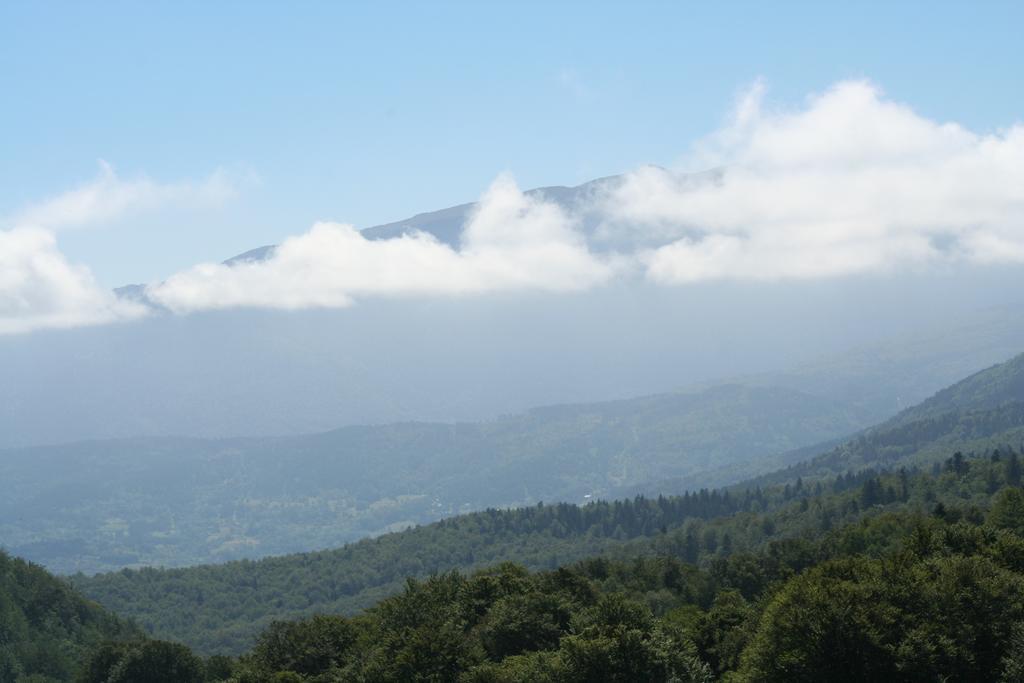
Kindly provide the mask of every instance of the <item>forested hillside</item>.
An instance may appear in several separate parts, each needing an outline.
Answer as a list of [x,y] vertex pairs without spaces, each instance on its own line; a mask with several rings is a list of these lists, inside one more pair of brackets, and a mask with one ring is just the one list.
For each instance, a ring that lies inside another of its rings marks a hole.
[[[993,452],[972,458],[958,454],[940,465],[940,473],[843,476],[826,487],[793,487],[761,496],[775,512],[740,514],[707,520],[638,544],[621,546],[622,552],[532,574],[519,565],[503,564],[471,574],[444,572],[406,585],[359,616],[320,615],[297,622],[275,621],[262,630],[252,650],[238,660],[217,659],[219,675],[182,680],[285,681],[552,681],[820,681],[1019,680],[1024,666],[1024,491],[1018,485],[1022,467],[1018,456]],[[740,550],[730,538],[748,538],[752,525],[761,539],[754,550]],[[102,660],[90,681],[104,681]]]
[[[896,395],[893,383],[879,382],[869,401],[852,378],[869,360],[860,357],[776,379],[794,387],[719,385],[694,393],[670,394],[602,403],[547,407],[483,423],[438,424],[414,423],[346,428],[312,436],[223,440],[166,438],[91,442],[0,452],[0,536],[10,551],[63,573],[102,571],[135,566],[183,566],[335,547],[354,540],[478,509],[593,498],[618,498],[732,484],[821,454],[823,447],[860,430],[881,410],[881,392]],[[926,365],[905,371],[906,353],[873,349],[894,376],[912,383]],[[992,389],[1012,397],[1015,385],[1010,381]],[[833,474],[855,465],[853,458],[826,470]],[[839,378],[823,380],[835,366]],[[998,401],[970,405],[983,410]],[[986,387],[971,389],[983,397]],[[821,398],[835,393],[844,400]]]
[[416,423],[346,428],[318,435],[267,439],[142,439],[86,443],[3,452],[0,458],[0,536],[11,551],[62,572],[97,571],[137,565],[178,566],[323,548],[476,509],[534,504],[540,500],[582,502],[586,496],[604,497],[621,487],[661,478],[684,477],[690,488],[733,482],[771,468],[770,455],[857,430],[866,418],[842,404],[788,389],[729,385],[693,394],[671,394],[605,403],[549,407],[488,422],[447,425]]
[[[322,618],[291,625],[277,624],[262,635],[253,653],[238,666],[241,672],[295,671],[298,680],[525,681],[814,681],[1019,680],[1024,662],[1024,540],[1018,534],[1022,493],[1009,488],[996,497],[987,520],[971,510],[944,509],[942,515],[884,511],[815,539],[770,542],[763,551],[713,560],[699,570],[667,555],[629,561],[590,560],[566,569],[531,576],[509,565],[468,577],[451,573],[410,585],[354,620]],[[317,661],[303,645],[326,642]]]
[[984,448],[994,442],[1024,446],[1024,353],[1008,361],[982,371],[939,392],[934,396],[829,451],[809,460],[756,479],[752,483],[760,485],[787,481],[799,476],[806,477],[825,476],[848,470],[869,467],[892,467],[933,462],[958,450],[966,451]]
[[[454,569],[471,569],[513,559],[532,569],[546,569],[602,553],[624,557],[655,554],[664,550],[689,561],[740,550],[756,550],[773,537],[814,533],[855,519],[879,502],[928,508],[940,493],[923,484],[915,495],[904,480],[861,498],[849,492],[882,471],[903,471],[908,479],[917,467],[927,474],[958,452],[994,455],[1015,464],[1024,420],[1023,403],[999,401],[964,405],[969,410],[912,420],[904,415],[806,464],[733,489],[697,491],[680,496],[633,499],[584,505],[543,505],[517,510],[489,510],[359,542],[337,550],[174,570],[146,569],[74,578],[85,592],[117,612],[133,616],[159,636],[180,639],[205,652],[238,652],[270,619],[327,611],[352,613],[399,589],[404,578]],[[986,497],[1002,483],[1018,485],[1018,475],[1008,463],[1009,472],[993,467],[991,479],[969,494]],[[988,377],[1005,377],[1021,371],[1017,359],[986,371]],[[820,505],[793,510],[795,498],[820,500]],[[970,410],[975,405],[999,405],[989,410]],[[984,380],[981,374],[966,381],[976,386]]]
[[954,412],[980,411],[993,409],[1024,400],[1024,354],[1020,354],[1005,362],[980,371],[961,381],[938,392],[934,396],[896,416],[891,422],[904,424],[930,417],[936,417]]
[[406,578],[451,570],[480,568],[504,561],[516,561],[532,569],[550,569],[595,555],[623,558],[666,554],[691,562],[758,549],[774,539],[814,536],[871,514],[876,505],[913,510],[929,510],[939,502],[954,505],[969,501],[983,508],[991,492],[1006,483],[1019,482],[1019,457],[1004,445],[998,465],[974,466],[968,479],[953,470],[934,479],[930,474],[893,473],[881,478],[871,470],[830,480],[742,491],[704,491],[679,497],[619,501],[579,507],[565,504],[517,510],[481,512],[329,551],[174,570],[141,569],[73,579],[84,592],[120,614],[131,615],[157,636],[184,641],[204,653],[241,651],[273,619],[321,613],[353,613],[400,589]]
[[54,577],[42,568],[0,550],[0,682],[30,681],[34,683],[71,680],[82,657],[106,640],[137,637],[142,634],[138,629],[77,594],[64,580]]

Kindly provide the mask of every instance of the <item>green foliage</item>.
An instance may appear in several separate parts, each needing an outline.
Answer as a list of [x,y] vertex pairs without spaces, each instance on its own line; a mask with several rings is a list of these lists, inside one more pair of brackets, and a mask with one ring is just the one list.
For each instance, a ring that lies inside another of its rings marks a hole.
[[82,655],[105,639],[131,637],[137,633],[134,627],[108,613],[97,605],[84,599],[63,581],[53,576],[40,567],[0,551],[0,682],[57,681],[70,680]]
[[[832,480],[741,492],[702,492],[688,497],[591,506],[588,528],[644,529],[651,513],[689,505],[689,512],[707,509],[706,517],[682,515],[682,522],[612,547],[614,552],[538,573],[506,562],[471,574],[451,571],[406,581],[401,589],[354,617],[320,616],[268,625],[249,654],[213,673],[212,661],[205,666],[206,681],[229,680],[235,683],[359,681],[706,681],[895,680],[1014,680],[1024,661],[1024,538],[1014,524],[1020,491],[1008,483],[1007,446],[998,452],[950,456],[933,474],[906,471],[849,473]],[[572,530],[580,508],[545,506],[529,512],[487,513],[493,524],[545,520]],[[101,671],[133,646],[121,644],[112,657],[97,653]],[[730,537],[730,552],[717,539]],[[716,517],[712,508],[734,511]]]
[[[759,552],[724,558],[702,571],[665,557],[619,561],[596,559],[532,576],[509,564],[469,577],[453,572],[408,584],[405,590],[348,622],[358,633],[342,667],[308,672],[303,680],[318,680],[332,670],[339,680],[482,681],[710,681],[716,674],[730,681],[1009,680],[1021,669],[1024,615],[1024,539],[1013,532],[965,520],[952,521],[905,511],[874,516],[839,528],[810,543],[774,542]],[[253,668],[251,675],[273,676],[274,670]]]
[[1019,488],[1005,488],[997,494],[988,515],[987,520],[990,524],[998,528],[1010,529],[1018,533],[1024,533],[1024,492]]
[[754,495],[741,496],[706,490],[678,497],[593,503],[582,507],[568,504],[534,506],[515,510],[487,510],[411,530],[364,541],[336,550],[184,569],[123,571],[89,578],[76,575],[73,582],[87,594],[116,612],[131,616],[157,636],[183,641],[203,652],[236,654],[251,646],[254,636],[274,619],[293,618],[328,612],[352,613],[403,587],[406,576],[422,577],[452,568],[471,570],[513,558],[535,569],[547,568],[624,547],[632,540],[648,544],[688,520],[724,515],[767,502]]
[[203,683],[207,680],[204,665],[186,646],[157,640],[140,640],[132,642],[109,643],[98,648],[86,662],[76,683]]
[[[1020,362],[992,369],[816,459],[741,488],[577,506],[564,504],[475,513],[326,552],[184,570],[143,570],[76,579],[92,596],[138,619],[159,635],[186,638],[206,651],[238,652],[275,618],[308,616],[318,612],[351,613],[378,603],[361,618],[334,623],[345,637],[335,642],[312,622],[270,627],[240,676],[271,670],[281,676],[360,676],[366,679],[511,680],[521,673],[539,681],[622,675],[699,677],[710,671],[741,679],[823,676],[825,665],[842,664],[845,676],[892,676],[901,671],[961,671],[996,676],[1014,666],[1010,621],[1016,620],[1017,574],[1024,569],[1024,548],[1015,533],[1022,529],[1021,465],[1012,443],[1024,433],[1024,406],[1016,384]],[[609,614],[586,621],[609,595],[641,607],[653,622],[617,620]],[[531,576],[511,567],[468,577],[449,569],[470,570],[512,558],[541,571],[595,555],[572,568]],[[899,602],[909,596],[961,616],[957,631],[935,627],[936,612]],[[969,597],[981,612],[939,600],[940,586]],[[663,657],[667,637],[677,650],[696,653],[681,660]],[[798,618],[804,606],[815,621],[804,623]],[[403,584],[406,576],[432,577]],[[931,476],[916,469],[932,463]]]
[[303,675],[309,675],[335,668],[341,668],[346,662],[348,652],[354,644],[357,631],[348,621],[340,617],[318,615],[308,620],[292,622],[275,621],[260,635],[252,652],[252,660],[259,668],[275,671],[288,671]]
[[1018,623],[1013,627],[1007,652],[1002,661],[1001,683],[1011,683],[1024,680],[1024,623]]
[[554,648],[567,628],[571,615],[570,604],[558,596],[534,590],[529,592],[507,595],[498,600],[489,611],[487,620],[481,625],[481,642],[489,658],[498,660],[520,653]]
[[1002,666],[1001,659],[1009,648],[1013,624],[1024,614],[1024,578],[983,557],[952,557],[910,558],[902,556],[883,561],[849,558],[830,562],[790,581],[773,599],[764,612],[753,640],[744,654],[741,674],[753,681],[813,681],[825,678],[838,681],[886,680],[995,680]]
[[[236,681],[495,681],[711,681],[714,675],[730,681],[1009,680],[1021,669],[1024,615],[1024,536],[975,521],[947,519],[904,510],[869,516],[821,535],[817,540],[774,540],[757,552],[719,558],[701,570],[667,556],[616,560],[596,558],[552,571],[532,574],[508,563],[468,576],[455,571],[408,583],[404,590],[354,618],[322,617],[272,627],[244,662]],[[311,658],[301,670],[293,662],[316,651],[331,655]],[[910,479],[911,494],[931,480],[929,476]],[[978,459],[968,466],[983,470],[987,461]]]
[[[0,682],[68,681],[76,670],[81,683],[172,680],[247,683],[314,681],[705,681],[715,675],[730,681],[811,680],[1018,680],[1024,668],[1024,508],[1020,455],[1014,446],[1024,434],[1021,358],[980,374],[811,462],[740,487],[577,505],[560,504],[474,513],[329,551],[179,570],[126,571],[74,581],[103,604],[140,621],[157,636],[185,640],[205,652],[250,652],[238,660],[218,656],[202,662],[181,644],[139,639],[136,630],[78,597],[70,587],[28,563],[0,554]],[[543,424],[570,424],[582,414],[555,410]],[[586,456],[576,452],[566,471],[583,467]],[[561,443],[554,437],[534,454]],[[435,433],[438,448],[451,441]],[[324,474],[315,467],[301,476]]]
[[737,589],[723,589],[716,595],[711,608],[700,616],[693,628],[696,634],[696,640],[710,667],[718,673],[734,670],[738,667],[740,655],[750,638],[749,627],[756,612],[754,608]]
[[[591,573],[598,565],[586,565],[533,575],[514,565],[506,564],[469,576],[453,572],[435,576],[421,582],[410,580],[402,593],[385,600],[360,617],[345,621],[352,631],[334,651],[341,657],[312,660],[300,671],[287,656],[318,650],[323,640],[317,633],[324,617],[294,623],[287,632],[278,624],[260,638],[260,644],[245,659],[239,681],[288,680],[300,680],[441,681],[547,680],[554,681],[704,681],[709,671],[697,658],[696,649],[681,632],[659,622],[648,607],[618,592],[601,592]],[[266,657],[268,642],[279,657]],[[646,588],[665,588],[658,579]]]
[[[454,568],[469,571],[512,559],[536,571],[591,557],[626,558],[668,556],[710,568],[729,557],[737,588],[749,601],[770,581],[781,581],[821,559],[814,556],[808,541],[843,527],[833,540],[845,554],[890,549],[908,530],[851,524],[893,509],[931,514],[939,504],[951,520],[984,514],[994,490],[1008,487],[1007,461],[1015,449],[1001,444],[997,460],[994,451],[952,458],[933,476],[911,470],[849,472],[835,478],[774,487],[693,492],[679,496],[574,505],[542,505],[513,510],[488,510],[354,544],[337,550],[185,569],[127,571],[74,580],[85,593],[114,611],[134,618],[156,636],[183,641],[203,653],[237,654],[252,646],[256,634],[276,619],[294,619],[318,613],[353,614],[402,589],[406,576],[423,577]],[[777,568],[766,576],[764,564],[743,565],[745,554],[768,547],[779,557]],[[646,597],[659,614],[666,608],[657,596]]]

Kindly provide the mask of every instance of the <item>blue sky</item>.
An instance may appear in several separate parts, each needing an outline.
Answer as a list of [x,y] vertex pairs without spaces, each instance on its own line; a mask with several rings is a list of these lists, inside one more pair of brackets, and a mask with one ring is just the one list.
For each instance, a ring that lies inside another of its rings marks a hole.
[[1024,117],[1024,59],[1019,45],[1024,3],[583,3],[286,3],[232,2],[63,3],[7,1],[0,8],[0,216],[8,216],[96,178],[102,158],[122,177],[169,183],[200,182],[219,170],[234,179],[238,192],[221,204],[141,214],[90,229],[62,231],[57,240],[68,260],[86,263],[104,286],[160,278],[202,260],[217,259],[306,230],[317,219],[345,221],[362,227],[474,199],[503,171],[511,171],[521,187],[576,183],[650,163],[674,166],[696,140],[720,127],[741,90],[760,77],[769,85],[768,100],[795,106],[839,80],[868,77],[890,96],[935,121],[955,121],[979,133],[1009,126]]

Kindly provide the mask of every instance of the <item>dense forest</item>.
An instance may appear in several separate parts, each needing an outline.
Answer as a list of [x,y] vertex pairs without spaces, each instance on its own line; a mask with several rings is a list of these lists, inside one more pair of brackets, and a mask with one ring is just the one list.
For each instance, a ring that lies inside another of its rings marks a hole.
[[[490,509],[355,543],[336,550],[181,569],[126,570],[63,582],[33,564],[3,555],[0,625],[1,682],[222,681],[563,681],[1018,680],[1024,671],[1024,468],[1020,437],[1024,421],[1021,357],[977,375],[807,463],[738,486],[612,501]],[[78,597],[77,589],[109,611]]]
[[[492,530],[544,524],[572,539],[572,526],[613,540],[602,554],[533,573],[521,564],[499,563],[472,572],[436,571],[421,579],[409,579],[357,615],[326,611],[297,620],[270,619],[241,657],[199,656],[182,644],[148,638],[75,595],[67,585],[31,564],[5,557],[4,603],[21,611],[4,613],[5,681],[155,682],[370,681],[585,681],[938,680],[1017,680],[1024,668],[1024,496],[1021,455],[1007,445],[971,455],[958,452],[921,470],[850,472],[830,480],[743,491],[704,491],[679,497],[483,513],[446,522],[435,530],[490,518]],[[222,609],[226,603],[216,584],[201,585],[197,567],[191,584],[166,582],[182,572],[123,572],[113,576],[149,577],[164,600],[182,600],[194,590]],[[313,575],[286,575],[273,586],[281,595],[267,603],[278,608],[317,587]],[[235,563],[235,573],[261,563]],[[126,593],[138,586],[128,583],[116,587]],[[156,607],[175,613],[170,601]]]
[[354,613],[401,589],[405,579],[459,568],[468,571],[511,559],[532,569],[551,569],[598,554],[615,558],[668,555],[693,563],[737,552],[757,550],[775,539],[811,537],[872,514],[878,507],[926,511],[939,502],[956,506],[966,500],[982,508],[1000,484],[1017,485],[1019,456],[1010,446],[989,451],[1003,465],[981,466],[984,458],[974,457],[970,477],[960,478],[952,472],[902,470],[883,475],[871,469],[809,484],[802,481],[763,489],[702,491],[681,496],[594,503],[586,506],[552,505],[505,511],[492,510],[447,520],[433,525],[365,541],[338,550],[175,570],[144,569],[73,579],[85,593],[118,613],[131,616],[155,635],[187,643],[202,653],[238,653],[250,645],[255,634],[273,619],[322,613]]
[[127,622],[112,615],[93,603],[82,598],[65,582],[53,576],[40,567],[0,551],[0,683],[19,681],[39,683],[68,680],[75,672],[81,659],[104,641],[141,636],[141,631]]
[[[741,513],[710,519],[679,534],[662,533],[646,555],[597,557],[534,573],[517,564],[504,563],[471,573],[451,571],[406,581],[402,589],[356,616],[318,615],[295,621],[273,621],[260,633],[252,649],[239,658],[212,657],[204,661],[180,646],[154,641],[106,645],[87,658],[82,681],[99,683],[130,661],[140,671],[174,667],[178,677],[143,680],[263,682],[268,681],[621,681],[1018,680],[1024,671],[1024,493],[1019,456],[995,451],[969,458],[959,453],[939,464],[939,472],[864,474],[839,477],[819,493],[793,485],[776,515],[756,516],[766,540],[754,551],[725,550],[719,532],[730,530]],[[786,532],[813,519],[815,524],[793,536]]]

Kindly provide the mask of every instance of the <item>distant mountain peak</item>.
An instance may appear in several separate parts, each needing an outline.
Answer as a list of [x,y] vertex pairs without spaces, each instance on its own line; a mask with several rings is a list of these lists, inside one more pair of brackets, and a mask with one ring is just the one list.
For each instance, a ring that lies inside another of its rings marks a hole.
[[[424,232],[432,235],[444,244],[457,248],[464,228],[478,202],[469,202],[434,211],[424,212],[399,221],[364,228],[360,232],[367,238],[373,240],[391,239],[414,232]],[[626,175],[612,175],[597,178],[574,186],[555,185],[533,188],[523,192],[527,196],[553,202],[582,219],[581,229],[593,237],[603,220],[595,200],[600,193],[605,193],[625,182]],[[273,257],[279,245],[270,244],[254,248],[226,259],[220,263],[231,266],[264,262]],[[724,170],[719,168],[692,174],[679,174],[657,165],[644,165],[640,170],[651,169],[670,175],[678,181],[686,183],[719,182]],[[159,308],[146,295],[146,284],[130,284],[114,289],[116,296]],[[604,241],[598,236],[598,242]]]
[[232,257],[223,261],[223,265],[233,266],[246,263],[255,263],[264,261],[272,258],[277,249],[277,245],[265,245],[250,250]]
[[[431,212],[421,213],[406,219],[390,223],[369,227],[362,230],[362,234],[370,239],[387,239],[418,231],[430,233],[443,243],[453,246],[458,246],[464,225],[469,219],[477,203],[471,202]],[[570,211],[577,208],[585,201],[592,199],[594,195],[622,181],[623,175],[615,175],[598,178],[575,186],[548,186],[531,189],[523,193],[528,196],[554,202]]]

